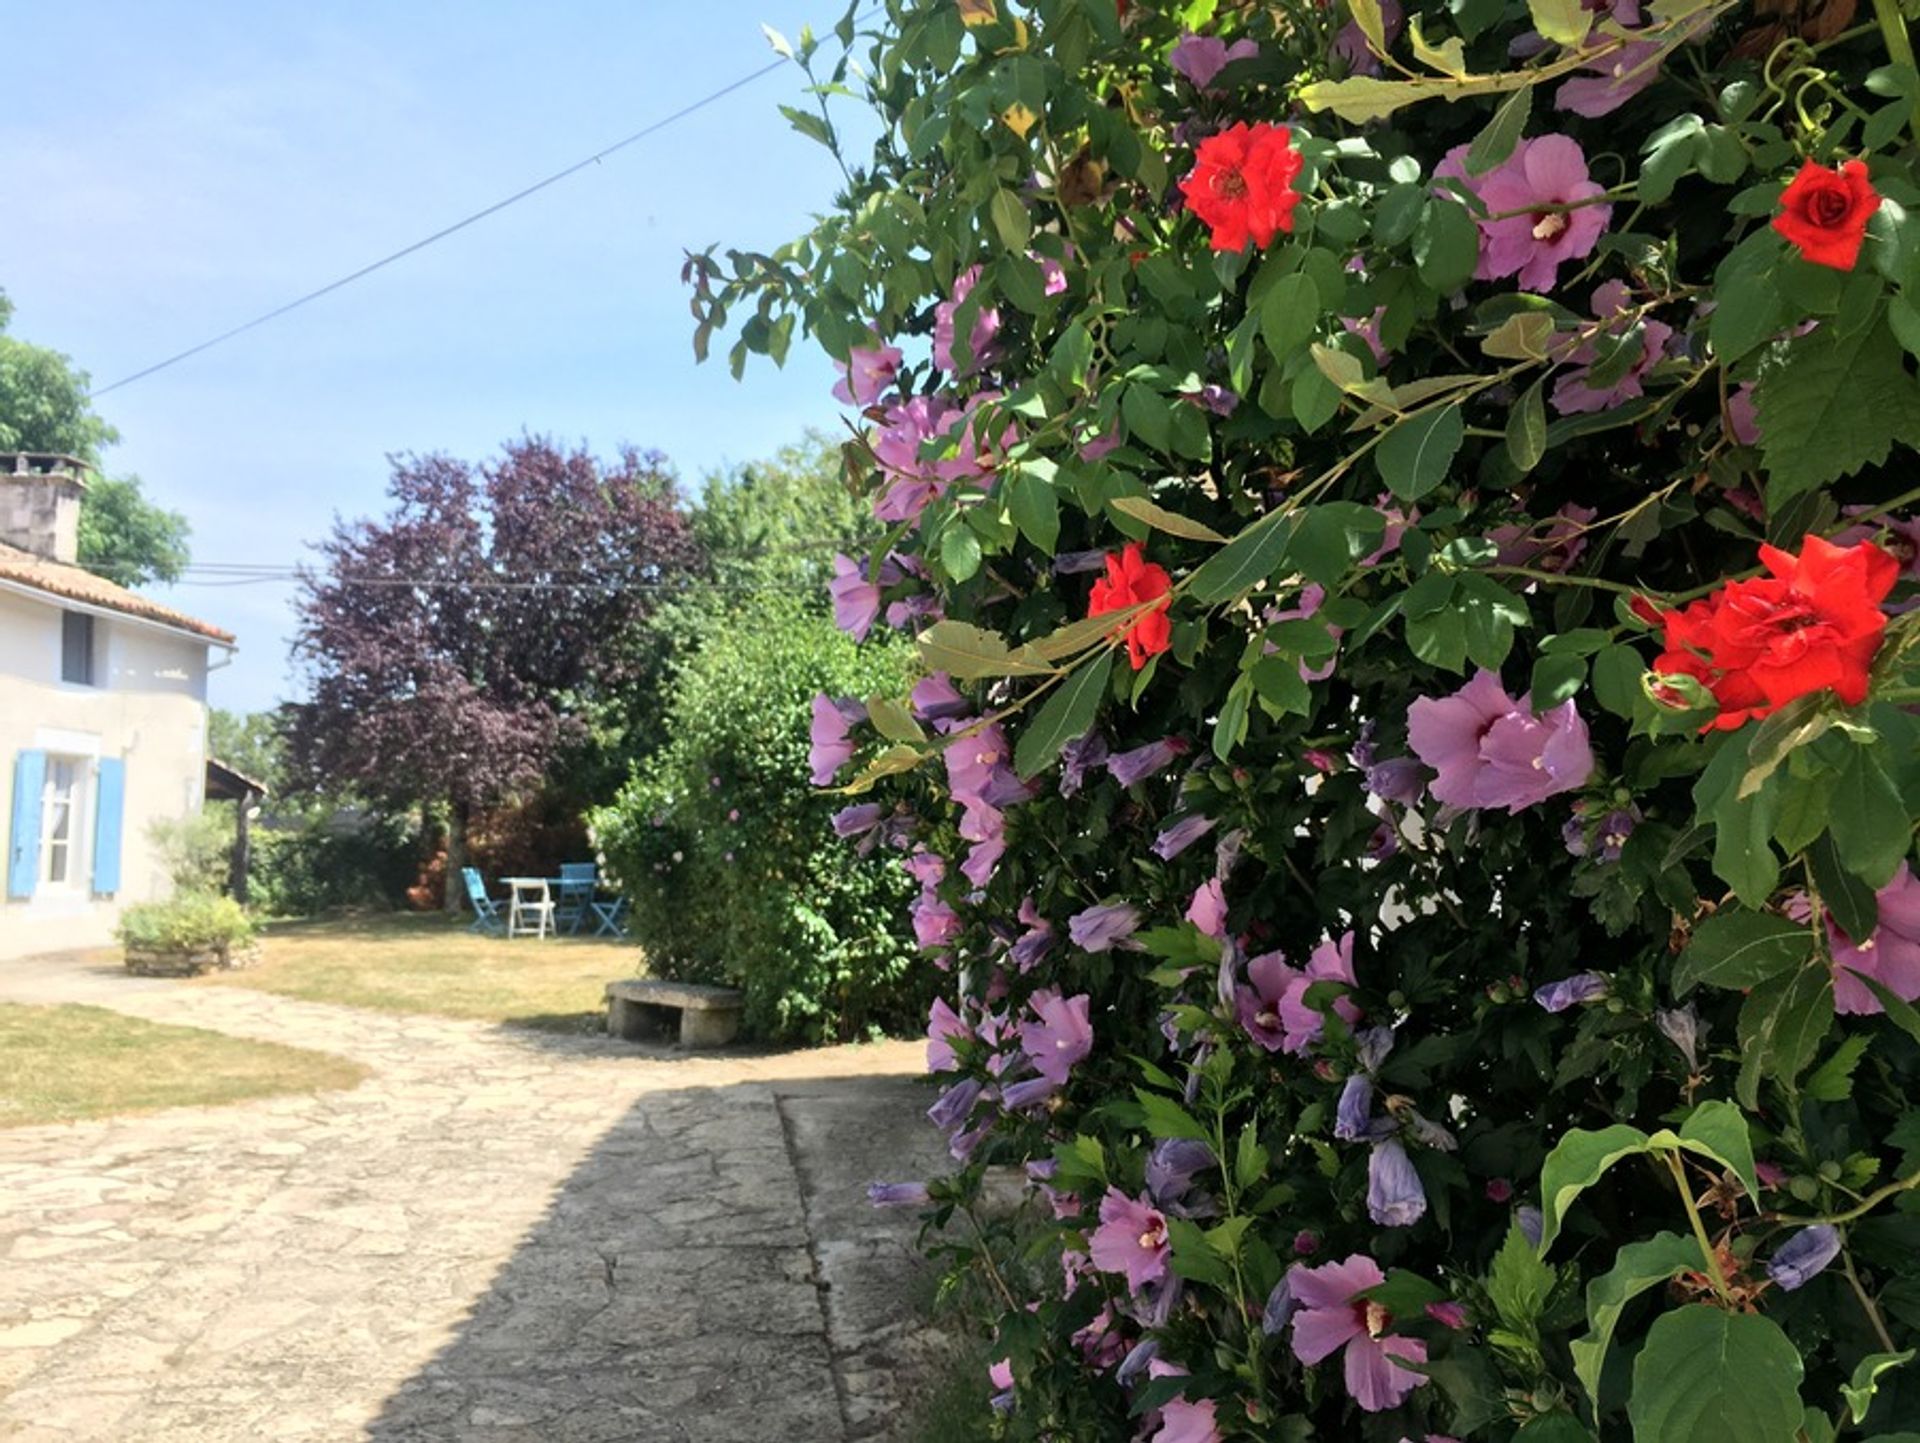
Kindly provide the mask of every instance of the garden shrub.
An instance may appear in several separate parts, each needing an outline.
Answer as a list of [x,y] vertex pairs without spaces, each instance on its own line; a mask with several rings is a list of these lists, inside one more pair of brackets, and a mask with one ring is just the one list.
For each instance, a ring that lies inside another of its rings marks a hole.
[[310,810],[284,812],[255,828],[251,835],[250,900],[260,915],[279,917],[309,916],[344,908],[392,909],[405,905],[407,888],[418,866],[419,832],[411,818],[343,809],[320,803]]
[[[1920,434],[1915,62],[1900,7],[1486,0],[1253,5],[1102,0],[889,0],[870,25],[850,10],[831,68],[811,34],[788,46],[825,97],[864,87],[881,133],[817,228],[772,254],[693,258],[698,350],[741,318],[734,365],[810,335],[841,363],[866,433],[852,449],[891,544],[835,578],[840,620],[892,646],[876,612],[916,630],[923,679],[893,701],[843,686],[814,707],[815,772],[848,793],[842,831],[913,812],[914,929],[941,990],[928,1030],[956,1172],[877,1193],[981,1224],[945,1248],[995,1281],[992,1396],[1006,1438],[1708,1443],[1920,1438],[1920,885],[1912,871],[1920,760],[1914,449]],[[1039,1281],[977,1199],[990,1164],[1025,1165],[1044,1233]],[[831,119],[789,110],[798,129],[835,146]]]
[[633,903],[632,930],[656,975],[741,986],[746,992],[745,1027],[760,1037],[816,1042],[865,1036],[877,1029],[917,1028],[931,991],[900,914],[912,890],[895,852],[884,845],[857,856],[836,840],[827,822],[837,807],[809,786],[805,728],[811,699],[822,687],[862,695],[900,688],[906,653],[900,646],[857,648],[814,607],[775,595],[737,614],[677,668],[666,701],[662,742],[612,804],[593,813],[591,826],[610,873]]
[[184,892],[166,901],[131,905],[124,910],[117,925],[116,936],[126,947],[166,951],[196,951],[237,948],[253,940],[254,929],[244,909],[234,899],[205,892]]

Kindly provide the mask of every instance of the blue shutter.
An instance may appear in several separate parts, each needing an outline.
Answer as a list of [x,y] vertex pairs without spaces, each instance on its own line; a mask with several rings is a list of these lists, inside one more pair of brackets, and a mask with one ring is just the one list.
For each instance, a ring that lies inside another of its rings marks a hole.
[[39,869],[41,825],[47,754],[37,750],[22,750],[17,756],[14,771],[9,856],[7,872],[7,896],[12,899],[29,899],[34,893]]
[[125,764],[123,759],[104,757],[98,760],[96,778],[97,793],[93,848],[92,891],[97,895],[112,895],[121,887],[121,858],[125,785]]

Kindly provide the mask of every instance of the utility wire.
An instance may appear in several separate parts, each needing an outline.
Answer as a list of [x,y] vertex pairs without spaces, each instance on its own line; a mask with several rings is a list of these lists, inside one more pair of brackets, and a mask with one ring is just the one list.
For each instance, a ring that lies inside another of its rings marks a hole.
[[784,66],[788,61],[783,56],[768,63],[601,150],[427,236],[304,295],[211,338],[91,392],[95,399],[170,367],[276,319],[378,271],[507,208],[652,135]]

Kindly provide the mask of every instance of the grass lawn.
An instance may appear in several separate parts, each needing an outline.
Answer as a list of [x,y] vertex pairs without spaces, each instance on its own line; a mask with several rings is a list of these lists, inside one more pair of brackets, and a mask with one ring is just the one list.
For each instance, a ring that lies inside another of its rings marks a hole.
[[603,1025],[605,983],[638,972],[641,956],[633,943],[614,939],[561,938],[504,940],[471,934],[463,925],[436,915],[396,914],[386,916],[293,923],[271,927],[263,938],[261,963],[250,969],[207,977],[199,985],[244,986],[294,998],[393,1012],[424,1013],[566,1031],[586,1031]]
[[102,1008],[75,1005],[39,1006],[0,1003],[0,1127],[59,1122],[185,1105],[215,1105],[268,1095],[352,1087],[366,1077],[366,1070],[351,1061],[304,1049],[243,1039],[195,1028],[153,1023]]

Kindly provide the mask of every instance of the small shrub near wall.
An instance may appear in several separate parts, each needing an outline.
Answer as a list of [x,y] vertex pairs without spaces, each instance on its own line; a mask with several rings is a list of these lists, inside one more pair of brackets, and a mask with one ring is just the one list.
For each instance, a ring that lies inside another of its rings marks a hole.
[[913,889],[896,852],[880,844],[858,855],[835,839],[829,821],[838,807],[810,786],[806,734],[811,699],[823,688],[865,695],[900,687],[905,657],[900,647],[857,648],[823,615],[796,602],[772,600],[716,631],[674,677],[664,722],[665,743],[611,804],[593,814],[592,828],[608,867],[633,903],[633,932],[655,974],[742,986],[747,993],[746,1027],[763,1038],[819,1042],[865,1036],[875,1029],[915,1027],[924,1016],[930,981],[914,957],[902,910]]

